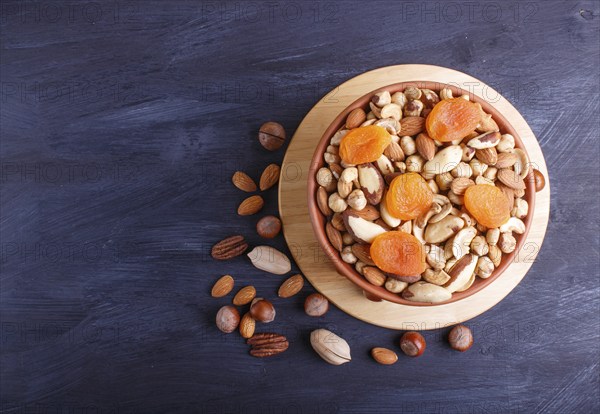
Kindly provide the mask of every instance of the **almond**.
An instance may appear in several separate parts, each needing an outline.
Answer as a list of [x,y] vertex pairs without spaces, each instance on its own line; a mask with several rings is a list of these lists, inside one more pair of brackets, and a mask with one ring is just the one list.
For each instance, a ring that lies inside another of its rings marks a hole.
[[327,217],[328,216],[332,214],[332,211],[328,204],[328,196],[327,192],[324,187],[320,186],[317,191],[317,197],[316,195],[317,203],[317,204],[322,214]]
[[242,318],[239,325],[239,331],[241,336],[246,339],[251,338],[254,334],[256,322],[252,317],[248,311]]
[[341,251],[343,247],[343,243],[341,234],[338,230],[334,228],[331,222],[327,222],[325,228],[327,236],[331,244],[336,250]]
[[363,269],[363,274],[365,278],[372,284],[376,286],[383,286],[386,280],[386,275],[382,271],[375,267],[371,266],[365,266]]
[[257,190],[257,187],[254,181],[245,173],[240,171],[236,171],[232,177],[232,181],[235,186],[239,189],[246,192],[253,192]]
[[214,285],[211,292],[211,296],[217,298],[225,296],[230,293],[234,286],[234,280],[232,276],[228,275],[225,275],[220,278],[217,281]]
[[495,166],[496,168],[501,169],[512,167],[517,161],[517,156],[513,153],[499,153],[497,159]]
[[420,133],[417,137],[415,142],[417,151],[425,160],[429,161],[435,156],[436,148],[434,141],[425,133]]
[[264,201],[262,197],[258,195],[254,195],[247,198],[239,205],[238,210],[238,214],[244,216],[248,215],[252,215],[260,211],[264,205]]
[[346,119],[346,127],[347,129],[351,129],[359,127],[366,119],[366,115],[365,111],[361,108],[356,108],[349,113]]
[[331,217],[331,222],[334,228],[341,232],[347,231],[346,230],[341,212],[340,213],[336,213]]
[[264,191],[274,186],[278,182],[280,173],[280,167],[276,164],[271,164],[266,167],[261,176],[259,184],[260,191]]
[[416,135],[420,133],[424,130],[425,122],[425,118],[417,116],[409,116],[401,119],[400,121],[401,127],[400,131],[403,136],[412,136]]
[[385,348],[378,347],[371,349],[371,354],[375,361],[381,364],[385,365],[389,365],[393,364],[397,362],[398,358],[397,354],[393,351]]
[[389,159],[394,162],[395,161],[402,161],[405,159],[405,155],[399,144],[393,141],[392,141],[384,151],[384,155]]
[[[377,208],[371,205],[367,205],[366,207],[359,211],[360,210],[349,209],[353,214],[364,219],[370,221],[374,221],[376,220],[380,217],[380,213],[377,209]],[[344,230],[342,231],[346,231],[346,228],[344,223]],[[343,217],[342,215],[342,219],[343,221]]]
[[376,266],[372,259],[370,253],[370,245],[364,244],[359,244],[357,243],[352,245],[351,249],[353,254],[357,257],[357,259],[369,266]]
[[233,299],[233,305],[240,306],[245,305],[251,302],[255,298],[256,294],[256,290],[254,286],[245,286],[237,292]]
[[515,202],[515,193],[513,189],[501,183],[498,183],[497,187],[500,188],[506,197],[508,201],[511,211],[514,206]]
[[468,187],[475,185],[474,181],[466,177],[456,177],[452,182],[450,186],[452,192],[458,195],[464,195],[465,192]]
[[491,148],[480,149],[476,150],[475,155],[476,158],[480,161],[486,164],[491,165],[495,165],[497,161],[498,157],[498,155],[495,147],[491,147]]
[[497,179],[502,183],[508,187],[515,190],[525,190],[525,184],[523,179],[514,171],[510,169],[500,169],[497,174]]
[[234,235],[236,236],[231,236],[217,243],[213,246],[211,251],[211,255],[214,259],[221,260],[227,260],[238,256],[244,253],[248,246],[248,245],[243,236],[239,235]]
[[278,291],[278,296],[284,298],[288,298],[293,296],[300,292],[303,287],[304,283],[304,279],[301,274],[297,274],[292,276],[282,283]]

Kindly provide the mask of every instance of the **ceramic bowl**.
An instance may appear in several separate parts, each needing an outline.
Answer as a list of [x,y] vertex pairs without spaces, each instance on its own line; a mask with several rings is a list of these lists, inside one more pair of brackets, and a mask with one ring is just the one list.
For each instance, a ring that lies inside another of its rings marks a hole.
[[323,155],[332,137],[336,132],[344,127],[347,115],[356,108],[362,108],[369,113],[369,102],[376,93],[387,90],[392,94],[398,91],[402,91],[409,86],[416,86],[423,89],[430,89],[438,93],[441,89],[446,87],[451,89],[454,96],[469,95],[471,100],[480,104],[486,113],[490,114],[498,125],[501,133],[509,133],[515,137],[515,147],[520,148],[527,153],[518,133],[506,118],[489,103],[483,99],[460,88],[442,83],[426,81],[412,81],[389,85],[373,91],[359,98],[340,113],[326,130],[317,145],[312,160],[308,183],[308,204],[311,223],[318,242],[327,255],[332,261],[338,273],[346,277],[364,291],[367,298],[377,301],[384,300],[410,306],[437,306],[458,301],[476,293],[491,284],[503,274],[514,260],[524,243],[531,226],[535,204],[535,189],[530,180],[525,179],[527,187],[524,198],[529,203],[529,215],[523,220],[526,227],[524,234],[514,236],[518,239],[515,251],[510,254],[504,254],[500,265],[488,279],[482,279],[477,276],[471,287],[465,291],[452,293],[452,298],[447,301],[433,304],[408,301],[398,294],[387,291],[384,287],[380,287],[373,285],[357,272],[353,266],[342,261],[340,254],[330,243],[325,232],[326,217],[322,214],[317,205],[316,196],[318,185],[316,181],[316,171],[325,165]]

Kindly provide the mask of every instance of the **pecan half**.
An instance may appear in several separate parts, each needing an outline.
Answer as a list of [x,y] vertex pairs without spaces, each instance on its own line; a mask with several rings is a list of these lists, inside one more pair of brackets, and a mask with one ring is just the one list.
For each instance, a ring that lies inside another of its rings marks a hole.
[[288,349],[289,344],[285,336],[274,333],[258,333],[247,340],[247,344],[251,346],[250,355],[261,358],[262,357],[267,357],[279,354]]
[[211,251],[211,255],[214,259],[221,260],[227,260],[238,256],[247,251],[248,245],[243,236],[239,235],[235,235],[227,238],[219,242],[213,246]]

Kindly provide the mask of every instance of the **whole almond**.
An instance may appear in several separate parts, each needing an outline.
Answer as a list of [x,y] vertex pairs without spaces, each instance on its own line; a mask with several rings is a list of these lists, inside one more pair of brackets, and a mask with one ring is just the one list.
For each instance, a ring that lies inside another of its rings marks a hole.
[[257,187],[254,181],[245,173],[240,171],[236,171],[232,177],[232,181],[235,186],[239,189],[246,192],[253,192],[257,190]]
[[326,217],[332,214],[332,210],[330,208],[328,204],[328,195],[324,187],[320,186],[317,191],[317,204],[322,214],[326,216]]
[[386,148],[384,151],[384,155],[392,161],[402,161],[405,159],[405,155],[400,145],[396,142],[392,141]]
[[331,244],[336,250],[341,251],[343,247],[343,243],[341,234],[338,230],[334,228],[331,222],[327,222],[326,224],[325,231],[326,229],[326,234]]
[[420,133],[424,130],[425,122],[425,118],[416,116],[409,116],[401,119],[400,121],[401,127],[400,131],[403,136],[412,136],[416,135]]
[[247,198],[243,201],[238,208],[238,214],[244,216],[248,215],[252,215],[258,212],[263,208],[264,202],[263,198],[259,195],[255,195]]
[[242,306],[247,304],[251,302],[255,298],[256,294],[256,290],[254,286],[245,286],[237,292],[233,299],[233,304],[237,306]]
[[232,276],[228,275],[225,275],[220,278],[217,281],[214,285],[211,291],[211,296],[216,298],[225,296],[230,293],[234,286],[234,280]]
[[248,311],[242,318],[239,325],[239,331],[241,336],[246,339],[250,338],[254,335],[256,323]]
[[359,127],[366,119],[366,115],[365,111],[361,108],[355,108],[355,109],[351,111],[348,115],[346,119],[346,127],[347,129],[351,129]]
[[372,284],[376,286],[383,286],[387,280],[386,275],[382,271],[375,267],[371,266],[365,266],[363,269],[363,274],[365,278]]
[[420,133],[417,137],[415,142],[417,151],[425,160],[429,161],[435,156],[436,148],[434,141],[425,133]]
[[452,181],[450,186],[452,192],[458,195],[464,195],[465,192],[468,187],[475,185],[474,181],[466,177],[457,177]]
[[331,222],[334,228],[341,232],[346,231],[345,225],[343,219],[343,215],[340,213],[336,213],[331,217]]
[[360,244],[356,243],[351,246],[352,253],[356,256],[359,261],[363,262],[367,265],[372,266],[376,266],[372,259],[370,253],[370,244]]
[[380,216],[380,214],[378,210],[375,206],[371,205],[367,205],[366,207],[359,211],[359,210],[350,209],[350,212],[355,215],[369,221],[373,221],[377,220]]
[[284,298],[288,298],[293,296],[300,292],[303,287],[304,283],[304,279],[301,274],[297,274],[292,276],[282,283],[278,291],[278,296]]
[[397,362],[398,358],[397,354],[393,351],[389,349],[378,347],[371,349],[371,354],[375,361],[381,364],[386,365],[391,365]]
[[278,182],[280,173],[280,167],[276,164],[269,164],[265,169],[262,174],[260,179],[259,186],[261,191],[265,191],[273,186]]
[[243,236],[239,235],[235,235],[222,240],[214,245],[211,251],[211,255],[214,259],[221,260],[227,260],[233,258],[242,254],[248,249],[248,245]]
[[523,179],[514,171],[510,169],[500,169],[497,174],[497,179],[506,186],[511,188],[515,190],[525,190],[525,184]]
[[515,193],[513,189],[501,183],[498,183],[497,187],[500,188],[506,197],[508,201],[511,211],[514,206],[515,202]]
[[495,166],[496,168],[501,169],[512,167],[517,161],[517,156],[513,153],[499,153],[497,157],[497,160]]
[[497,151],[495,147],[490,147],[492,148],[478,149],[475,153],[475,157],[480,161],[491,166],[495,165],[498,159]]

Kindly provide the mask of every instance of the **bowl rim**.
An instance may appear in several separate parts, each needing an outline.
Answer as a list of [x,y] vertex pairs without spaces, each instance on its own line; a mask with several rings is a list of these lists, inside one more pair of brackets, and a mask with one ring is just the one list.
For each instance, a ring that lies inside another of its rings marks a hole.
[[524,221],[526,231],[518,237],[515,250],[509,254],[503,254],[501,263],[494,271],[490,277],[483,279],[476,277],[475,281],[471,287],[463,292],[454,292],[449,300],[437,303],[412,302],[403,298],[398,294],[390,292],[383,287],[373,285],[357,272],[353,266],[342,261],[340,254],[331,244],[325,233],[326,218],[321,212],[316,203],[316,194],[318,186],[316,179],[316,173],[324,164],[323,155],[333,135],[344,126],[347,115],[356,108],[366,108],[372,96],[386,90],[392,93],[403,90],[410,86],[415,86],[421,89],[430,89],[439,93],[442,88],[448,88],[452,90],[454,96],[468,95],[471,101],[480,104],[485,112],[489,113],[497,123],[501,132],[511,134],[515,139],[515,148],[522,149],[530,160],[529,155],[518,132],[500,111],[482,97],[467,91],[455,85],[442,82],[417,80],[393,83],[376,89],[363,95],[354,101],[343,110],[338,115],[324,131],[314,151],[309,170],[307,190],[309,215],[314,234],[319,244],[333,263],[338,273],[348,279],[363,290],[368,298],[376,301],[383,300],[408,306],[439,306],[456,302],[471,296],[490,285],[504,273],[517,256],[526,241],[532,222],[535,209],[535,192],[530,173],[525,179],[527,185],[523,198],[529,203],[529,212]]

